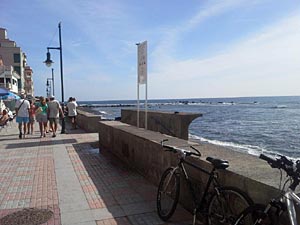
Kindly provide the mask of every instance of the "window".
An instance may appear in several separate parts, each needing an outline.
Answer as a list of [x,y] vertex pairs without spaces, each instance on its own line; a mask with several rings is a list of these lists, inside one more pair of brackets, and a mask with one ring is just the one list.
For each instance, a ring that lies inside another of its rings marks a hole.
[[21,70],[20,66],[14,66],[14,70],[20,75],[21,75]]
[[20,63],[20,54],[19,53],[15,53],[14,56],[14,63]]
[[22,88],[21,79],[18,79],[18,89],[20,90]]
[[0,78],[0,83],[4,84],[4,78]]
[[11,78],[6,78],[6,83],[11,83]]

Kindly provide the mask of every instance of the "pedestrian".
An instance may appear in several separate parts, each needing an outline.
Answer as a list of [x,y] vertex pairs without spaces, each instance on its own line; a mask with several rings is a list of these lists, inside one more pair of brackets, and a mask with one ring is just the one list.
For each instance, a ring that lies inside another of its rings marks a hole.
[[39,128],[41,136],[39,137],[46,137],[46,132],[45,128],[47,124],[48,120],[47,118],[48,110],[48,106],[44,97],[40,97],[40,101],[37,105],[36,112],[35,110],[36,118],[37,122],[39,122]]
[[28,130],[27,134],[31,134],[32,136],[34,128],[35,116],[36,107],[34,103],[33,104],[33,100],[29,100],[30,105],[29,116],[29,121],[27,125]]
[[71,120],[72,125],[72,129],[77,129],[76,116],[77,118],[77,106],[78,106],[76,102],[76,99],[73,97],[72,96],[69,100],[69,102],[67,104],[68,116]]
[[0,126],[2,126],[6,124],[9,119],[9,116],[6,109],[3,109],[2,113],[1,111],[0,114]]
[[[50,129],[49,124],[49,113],[47,116],[47,122],[44,126],[45,132],[48,133],[49,133]],[[46,101],[47,106],[49,102],[49,97],[46,97],[45,99]]]
[[53,133],[52,137],[56,137],[57,126],[58,124],[59,119],[59,115],[60,113],[63,119],[64,116],[63,111],[59,103],[55,98],[54,96],[50,96],[50,101],[48,103],[48,112],[50,125],[50,129],[51,129]]
[[[27,129],[27,124],[29,121],[29,115],[30,105],[29,101],[25,99],[26,95],[25,94],[21,94],[20,97],[20,99],[16,102],[15,109],[17,117],[16,118],[16,122],[18,123],[19,133],[19,138],[21,139],[23,134],[23,137],[24,139]],[[22,123],[23,125],[23,133],[22,132]]]

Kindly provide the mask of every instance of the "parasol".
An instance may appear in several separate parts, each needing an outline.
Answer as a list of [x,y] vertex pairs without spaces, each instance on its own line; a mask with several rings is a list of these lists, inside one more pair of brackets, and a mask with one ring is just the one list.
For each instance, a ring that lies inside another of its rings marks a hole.
[[20,99],[20,97],[12,92],[11,92],[8,90],[4,88],[0,88],[0,99],[5,100],[9,100]]

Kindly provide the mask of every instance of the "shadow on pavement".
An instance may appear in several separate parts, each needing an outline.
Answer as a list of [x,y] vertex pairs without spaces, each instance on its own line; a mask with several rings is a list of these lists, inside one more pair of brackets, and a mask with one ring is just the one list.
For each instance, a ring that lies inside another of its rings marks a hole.
[[77,143],[67,150],[71,160],[76,174],[91,209],[101,209],[106,208],[114,218],[101,220],[102,224],[134,225],[145,224],[158,225],[173,224],[171,225],[179,224],[184,225],[192,216],[179,210],[174,215],[167,223],[159,219],[156,212],[156,195],[157,187],[152,184],[139,174],[108,151],[97,148],[90,143]]
[[[75,139],[70,139],[58,140],[40,141],[40,138],[36,138],[37,141],[33,142],[16,143],[8,144],[7,145],[5,148],[6,149],[24,148],[33,147],[42,146],[46,146],[60,144],[70,144],[75,143],[78,141]],[[25,138],[24,140],[26,140]]]

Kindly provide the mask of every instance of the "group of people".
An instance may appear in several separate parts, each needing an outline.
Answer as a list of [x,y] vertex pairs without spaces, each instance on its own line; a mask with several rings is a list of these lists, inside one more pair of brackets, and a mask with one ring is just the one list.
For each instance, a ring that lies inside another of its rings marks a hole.
[[[60,104],[53,95],[47,98],[41,96],[38,101],[34,102],[31,100],[27,100],[25,95],[20,95],[21,99],[17,101],[15,106],[16,114],[16,122],[18,123],[19,133],[19,138],[21,139],[26,137],[26,134],[33,134],[34,123],[36,120],[39,124],[40,137],[46,137],[46,133],[52,132],[52,137],[56,137],[57,127],[58,129],[59,117],[64,118],[64,113],[65,113]],[[73,128],[76,128],[76,122],[77,110],[76,112],[77,104],[75,98],[70,98],[66,108],[66,112],[72,121]],[[48,123],[50,124],[50,128],[48,130]]]

